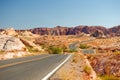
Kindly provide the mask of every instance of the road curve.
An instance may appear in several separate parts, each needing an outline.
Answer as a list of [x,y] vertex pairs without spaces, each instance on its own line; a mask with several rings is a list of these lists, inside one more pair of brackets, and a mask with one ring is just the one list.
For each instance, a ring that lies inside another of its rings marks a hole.
[[44,55],[29,57],[20,58],[16,59],[4,60],[0,61],[0,80],[46,80],[59,68],[71,57],[71,55],[65,54],[56,54],[54,55]]

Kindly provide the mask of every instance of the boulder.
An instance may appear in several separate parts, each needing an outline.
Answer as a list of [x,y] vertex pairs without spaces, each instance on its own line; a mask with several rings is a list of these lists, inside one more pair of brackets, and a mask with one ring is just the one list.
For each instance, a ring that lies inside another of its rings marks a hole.
[[27,50],[25,46],[20,40],[19,38],[18,40],[18,38],[6,35],[0,35],[0,51],[7,51],[20,50],[25,50],[23,51]]
[[99,38],[105,38],[105,36],[103,32],[104,31],[98,30],[97,30],[91,34],[91,36]]
[[32,48],[32,50],[43,51],[44,51],[41,46],[36,45],[36,44],[31,41],[27,40],[24,38],[20,38],[21,41],[28,47]]

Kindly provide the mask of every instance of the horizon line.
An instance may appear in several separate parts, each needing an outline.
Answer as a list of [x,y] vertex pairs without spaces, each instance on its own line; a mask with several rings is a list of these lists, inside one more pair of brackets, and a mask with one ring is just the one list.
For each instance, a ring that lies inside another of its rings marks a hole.
[[41,28],[53,28],[60,27],[71,28],[80,27],[78,26],[85,27],[103,27],[107,29],[120,26],[120,25],[113,26],[111,27],[107,27],[100,25],[84,25],[72,26],[65,26],[57,25],[53,27],[33,27],[25,28],[24,26],[24,29],[17,29],[14,27],[4,27],[0,28],[1,29],[8,29],[12,28],[16,30],[24,30],[28,29]]

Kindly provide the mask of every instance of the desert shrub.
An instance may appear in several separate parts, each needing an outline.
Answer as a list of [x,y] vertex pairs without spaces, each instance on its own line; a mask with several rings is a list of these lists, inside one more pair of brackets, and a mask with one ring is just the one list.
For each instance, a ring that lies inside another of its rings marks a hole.
[[62,52],[67,52],[68,50],[68,48],[64,45],[60,46],[59,47],[64,51]]
[[61,48],[53,46],[49,46],[48,48],[48,52],[51,54],[61,54],[63,50]]
[[120,53],[120,51],[117,51],[117,49],[114,53],[114,54],[119,55]]
[[90,66],[86,65],[85,65],[83,69],[84,69],[84,71],[88,74],[92,73],[90,72],[92,71]]
[[86,49],[90,47],[91,46],[89,46],[86,44],[80,44],[79,48],[84,49]]
[[71,49],[66,52],[74,53],[72,52],[77,52],[77,50],[73,49]]
[[69,50],[65,47],[61,48],[63,49],[63,52],[67,52]]
[[39,52],[39,50],[29,46],[27,46],[28,51],[31,52]]
[[1,50],[0,53],[1,54],[2,54],[6,51]]
[[80,61],[80,56],[79,58],[80,55],[75,53],[73,57],[73,58],[72,62],[77,63]]
[[101,80],[120,80],[120,78],[118,77],[117,77],[110,75],[103,75],[105,76],[100,76]]

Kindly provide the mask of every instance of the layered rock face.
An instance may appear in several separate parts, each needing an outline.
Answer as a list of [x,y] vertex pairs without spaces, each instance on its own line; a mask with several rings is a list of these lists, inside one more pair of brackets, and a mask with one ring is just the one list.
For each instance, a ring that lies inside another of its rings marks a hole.
[[54,28],[35,28],[30,30],[32,33],[37,34],[43,35],[47,34],[48,35],[76,35],[82,33],[90,34],[96,31],[97,30],[99,30],[103,31],[104,35],[105,33],[106,35],[107,29],[101,26],[95,26],[97,27],[93,26],[84,26],[70,27],[66,27],[58,26]]
[[[102,26],[83,26],[69,27],[57,26],[53,28],[35,28],[27,30],[27,31],[29,31],[35,34],[44,35],[77,35],[82,33],[91,34],[92,34],[97,31],[101,31],[101,33],[102,33],[106,36],[120,36],[120,24],[119,26],[111,27],[113,28],[108,28],[108,29]],[[1,29],[0,28],[0,33],[2,30],[2,34],[13,35],[17,35],[14,31],[14,29],[12,28],[8,29],[5,30]],[[15,30],[18,32],[25,32],[26,30]]]
[[3,34],[4,35],[0,35],[0,60],[8,59],[17,57],[21,57],[25,55],[30,54],[28,51],[28,50],[24,44],[20,41],[20,39],[15,37]]
[[104,33],[100,30],[96,30],[95,32],[91,34],[91,36],[99,38],[105,37]]
[[108,34],[111,34],[111,36],[120,36],[120,25],[118,26],[114,26],[116,27],[110,28],[108,30]]
[[24,44],[20,41],[20,39],[10,36],[6,35],[0,35],[0,51],[7,51],[20,50],[25,50],[26,48]]
[[99,34],[100,31],[100,36],[102,32],[103,35],[116,36],[120,36],[120,26],[118,26],[111,28],[106,29],[105,27],[99,26],[82,26],[70,27],[66,27],[58,26],[54,28],[38,28],[30,29],[31,32],[35,34],[44,35],[75,35],[83,33],[90,34],[92,34],[96,32],[97,30]]
[[102,55],[93,56],[89,57],[89,59],[91,63],[91,64],[94,69],[98,74],[99,75],[113,75],[117,77],[120,77],[120,60],[119,62],[120,58],[119,59],[120,55],[118,54],[119,55],[108,54],[110,55],[106,54],[102,54]]
[[33,43],[34,39],[38,37],[39,37],[39,35],[31,33],[31,32],[26,30],[24,31],[25,30],[21,31],[17,31],[17,32],[12,28],[8,29],[1,30],[0,35],[0,60],[4,60],[7,59],[20,57],[34,55],[40,54],[40,51],[42,54],[42,50],[44,53],[44,51],[41,46],[38,46]]

